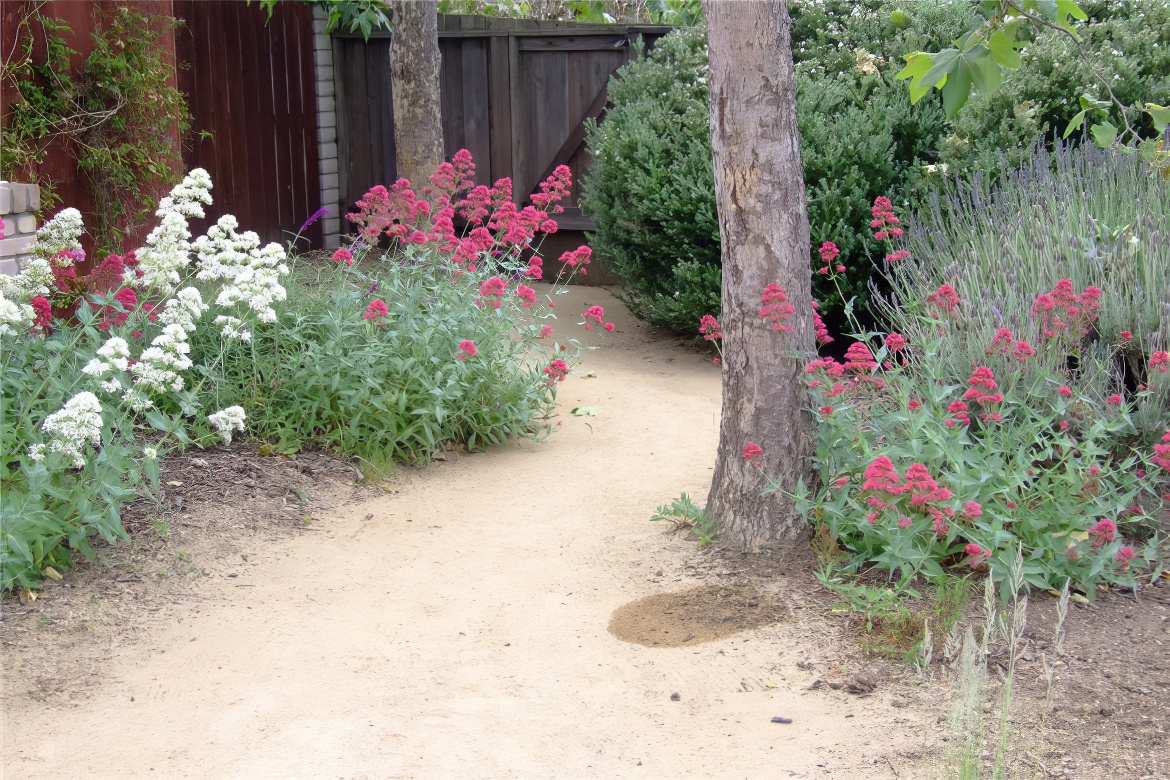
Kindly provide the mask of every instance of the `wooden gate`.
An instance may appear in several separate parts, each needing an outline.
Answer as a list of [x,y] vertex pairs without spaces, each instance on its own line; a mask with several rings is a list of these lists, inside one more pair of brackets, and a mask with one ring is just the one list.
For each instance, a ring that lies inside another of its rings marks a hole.
[[[671,30],[665,26],[596,25],[487,17],[439,16],[442,116],[446,156],[466,147],[477,161],[477,183],[489,184],[502,177],[512,178],[515,201],[522,205],[557,165],[567,164],[573,172],[574,185],[564,213],[556,218],[565,231],[593,230],[593,223],[578,208],[579,180],[589,161],[584,145],[585,120],[602,116],[607,100],[607,87],[611,74],[634,57],[637,40],[648,46]],[[390,184],[396,179],[389,55],[390,33],[375,34],[368,42],[359,37],[335,33],[334,50],[340,167],[340,187],[343,206],[351,204],[374,184]]]
[[[188,98],[193,131],[184,151],[185,168],[204,167],[212,177],[214,202],[205,220],[192,222],[192,234],[199,234],[226,212],[237,216],[242,230],[254,230],[263,241],[286,242],[321,204],[318,168],[317,108],[314,79],[312,9],[301,4],[283,3],[270,19],[258,3],[247,4],[238,0],[174,0],[174,16],[186,23],[176,31],[179,88]],[[313,246],[321,246],[321,226],[319,222],[305,232]]]

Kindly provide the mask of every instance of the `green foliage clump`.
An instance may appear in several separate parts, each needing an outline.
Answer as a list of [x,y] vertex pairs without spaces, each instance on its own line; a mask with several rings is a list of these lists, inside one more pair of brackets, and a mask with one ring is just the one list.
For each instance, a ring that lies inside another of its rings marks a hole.
[[[215,388],[217,406],[239,405],[248,411],[249,433],[290,453],[309,447],[362,457],[379,467],[392,461],[416,461],[430,457],[450,441],[474,449],[537,433],[533,422],[550,413],[554,393],[532,356],[531,324],[517,339],[518,306],[502,310],[472,305],[481,279],[474,274],[454,283],[449,267],[422,253],[412,260],[396,258],[340,269],[307,262],[295,263],[286,285],[290,301],[277,324],[257,331],[251,343],[236,344],[225,352]],[[205,328],[192,336],[192,357],[197,364],[215,361],[223,346],[218,332]],[[362,316],[374,298],[385,301],[389,314],[376,326]],[[457,360],[457,345],[467,339],[478,346],[474,359]]]

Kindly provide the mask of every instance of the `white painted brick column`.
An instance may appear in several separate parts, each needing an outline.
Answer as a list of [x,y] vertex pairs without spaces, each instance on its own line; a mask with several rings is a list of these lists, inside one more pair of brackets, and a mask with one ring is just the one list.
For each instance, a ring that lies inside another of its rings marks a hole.
[[313,12],[315,86],[316,90],[319,163],[319,181],[321,204],[330,210],[330,214],[322,219],[325,248],[334,249],[340,246],[340,236],[346,205],[340,203],[336,110],[333,54],[330,36],[325,31],[327,20],[326,12],[314,5]]
[[22,262],[27,256],[27,249],[34,242],[37,226],[35,214],[40,208],[40,189],[38,185],[0,182],[0,220],[3,226],[3,237],[0,241],[0,274],[15,275],[20,272]]

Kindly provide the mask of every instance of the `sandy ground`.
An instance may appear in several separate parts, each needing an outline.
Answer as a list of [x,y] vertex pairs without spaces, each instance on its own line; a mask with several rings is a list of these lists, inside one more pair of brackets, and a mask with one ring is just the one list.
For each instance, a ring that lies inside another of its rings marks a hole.
[[[924,776],[923,733],[934,730],[934,715],[882,689],[865,697],[809,686],[832,654],[797,620],[785,620],[688,647],[649,647],[619,640],[606,629],[615,610],[646,596],[694,587],[695,544],[647,520],[655,506],[685,491],[704,499],[717,440],[720,372],[708,360],[654,336],[600,289],[578,289],[557,299],[562,317],[597,302],[616,315],[617,333],[574,331],[598,344],[559,391],[562,427],[550,440],[499,448],[398,475],[397,491],[323,516],[305,533],[246,550],[247,560],[221,563],[178,612],[121,642],[82,696],[64,702],[30,698],[9,678],[4,699],[3,778],[339,778],[906,778]],[[597,417],[575,417],[568,411],[579,405],[600,407]],[[776,596],[799,615],[800,600],[780,589]],[[775,715],[793,719],[790,725],[771,723]]]

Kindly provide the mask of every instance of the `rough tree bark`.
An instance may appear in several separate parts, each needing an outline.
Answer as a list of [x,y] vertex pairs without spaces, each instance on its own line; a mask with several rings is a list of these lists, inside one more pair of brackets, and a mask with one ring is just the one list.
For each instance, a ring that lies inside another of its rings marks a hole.
[[[721,539],[752,548],[782,539],[802,527],[792,500],[781,493],[762,495],[766,474],[778,477],[789,492],[810,470],[812,420],[804,409],[803,365],[816,352],[811,307],[810,238],[796,118],[796,85],[791,49],[790,20],[785,0],[742,2],[703,0],[709,27],[710,104],[713,160],[722,247],[722,315],[723,349],[722,410],[718,454],[707,505]],[[775,332],[758,314],[765,285],[780,284],[796,310],[787,322],[792,332]],[[748,442],[760,445],[765,454],[748,463],[742,451]]]
[[438,41],[436,0],[395,0],[392,5],[393,28],[390,52],[394,114],[397,174],[420,187],[444,160],[440,89],[440,55]]

